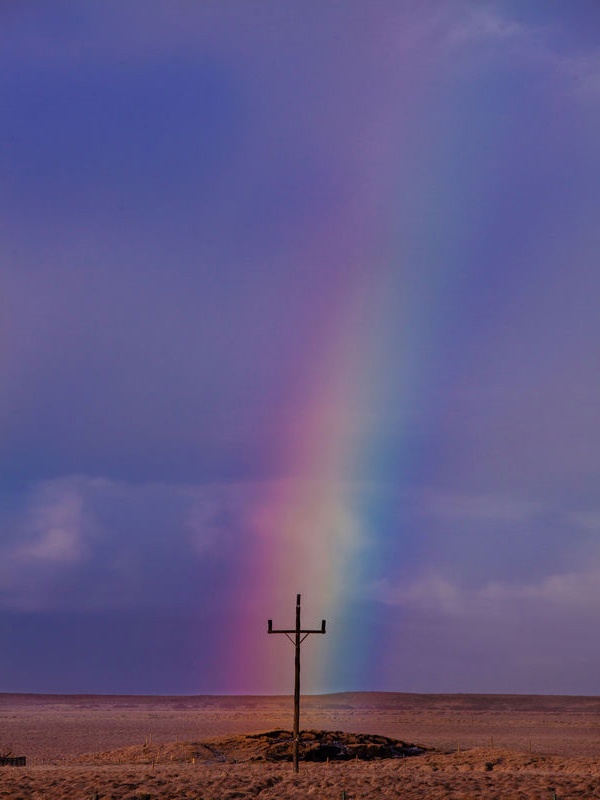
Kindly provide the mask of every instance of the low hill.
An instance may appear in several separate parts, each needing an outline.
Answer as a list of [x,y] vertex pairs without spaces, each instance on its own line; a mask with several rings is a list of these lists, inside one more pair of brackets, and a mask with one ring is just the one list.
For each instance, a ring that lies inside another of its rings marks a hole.
[[[220,763],[235,763],[253,761],[279,762],[292,760],[293,741],[292,732],[285,730],[278,729],[260,733],[222,737],[194,742],[172,742],[155,745],[148,743],[78,757],[71,763],[116,764],[187,762]],[[419,755],[429,748],[380,735],[322,730],[307,730],[301,732],[299,752],[301,760],[316,762],[402,758]]]

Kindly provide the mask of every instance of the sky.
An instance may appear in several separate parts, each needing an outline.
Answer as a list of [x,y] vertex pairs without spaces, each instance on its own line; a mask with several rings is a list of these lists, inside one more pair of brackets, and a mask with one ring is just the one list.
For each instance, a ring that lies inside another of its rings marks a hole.
[[595,0],[204,0],[2,1],[0,12],[0,691],[181,694],[290,693],[293,686],[293,649],[284,636],[267,636],[267,618],[278,628],[293,626],[296,593],[301,593],[303,626],[328,628],[302,644],[302,690],[600,694],[600,416],[600,8]]

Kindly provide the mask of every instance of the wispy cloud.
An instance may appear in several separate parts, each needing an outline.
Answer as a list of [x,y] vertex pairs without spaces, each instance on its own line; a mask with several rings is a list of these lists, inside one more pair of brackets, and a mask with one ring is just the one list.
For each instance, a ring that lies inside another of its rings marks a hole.
[[13,549],[11,557],[17,560],[27,561],[52,562],[59,564],[70,564],[79,562],[85,557],[86,549],[83,539],[84,529],[84,520],[83,499],[76,486],[62,481],[45,486],[41,497],[36,500],[24,525],[23,538],[27,540]]
[[423,611],[453,615],[464,613],[465,594],[461,589],[439,574],[429,573],[407,585],[403,583],[393,584],[388,578],[375,582],[370,588],[370,594],[373,599],[387,605],[403,607],[415,611]]
[[[600,47],[583,49],[574,45],[558,45],[556,31],[547,22],[535,24],[520,15],[518,19],[507,13],[502,7],[492,3],[484,4],[465,4],[459,13],[448,14],[443,42],[449,53],[467,51],[471,48],[476,48],[484,58],[506,54],[511,68],[526,66],[533,70],[538,70],[554,80],[554,89],[584,98],[596,97],[600,91]],[[478,60],[479,69],[482,63]]]
[[84,501],[79,480],[61,479],[54,481],[43,482],[32,489],[25,498],[20,509],[4,522],[3,543],[0,549],[0,595],[3,599],[3,605],[10,607],[33,608],[44,605],[48,597],[60,595],[60,583],[66,576],[82,568],[90,556],[89,537],[92,528],[84,509]]
[[387,579],[373,584],[371,588],[371,598],[387,605],[400,607],[415,614],[430,613],[444,616],[471,619],[480,618],[492,621],[499,618],[510,619],[518,616],[522,619],[550,618],[554,615],[576,614],[591,617],[600,612],[600,566],[584,571],[550,575],[535,583],[515,584],[493,581],[475,589],[463,586],[436,572],[430,572],[407,584],[399,583],[395,585]]
[[521,607],[534,604],[550,613],[555,613],[560,610],[561,615],[565,613],[581,613],[596,614],[600,609],[600,566],[579,572],[571,572],[551,575],[538,582],[515,586],[499,583],[490,583],[478,592],[474,593],[473,600],[476,605],[478,601],[489,601],[496,606],[517,604]]
[[490,6],[479,4],[468,6],[463,6],[462,13],[448,15],[448,25],[445,38],[446,44],[451,47],[462,47],[472,44],[484,44],[497,43],[505,45],[515,41],[524,42],[531,39],[533,31],[521,22],[509,17],[503,16]]
[[589,511],[574,511],[568,514],[568,519],[570,523],[581,529],[594,533],[600,532],[600,511],[591,510]]
[[503,494],[454,492],[425,489],[412,494],[412,499],[415,504],[415,508],[424,514],[451,520],[474,521],[492,520],[510,523],[522,522],[532,518],[545,510],[543,504],[537,500],[526,499]]

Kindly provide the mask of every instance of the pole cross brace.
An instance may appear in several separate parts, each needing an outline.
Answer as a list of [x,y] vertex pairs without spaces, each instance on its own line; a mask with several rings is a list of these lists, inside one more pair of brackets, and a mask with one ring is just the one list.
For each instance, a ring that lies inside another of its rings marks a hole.
[[322,619],[322,624],[320,629],[303,629],[299,630],[293,629],[272,629],[272,620],[268,620],[268,633],[271,634],[281,633],[286,634],[294,634],[298,633],[307,635],[312,634],[325,634],[326,621]]

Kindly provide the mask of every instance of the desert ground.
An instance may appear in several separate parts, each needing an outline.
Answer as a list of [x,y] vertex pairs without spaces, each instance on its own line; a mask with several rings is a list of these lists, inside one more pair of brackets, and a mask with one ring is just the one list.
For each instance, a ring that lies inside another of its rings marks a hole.
[[288,762],[271,762],[260,756],[258,739],[246,735],[292,727],[292,702],[290,697],[184,697],[0,695],[0,753],[27,756],[27,767],[0,766],[0,798],[59,800],[229,800],[256,797],[266,800],[301,798],[359,800],[366,798],[403,798],[407,800],[507,800],[600,799],[600,698],[484,695],[425,695],[368,693],[349,693],[302,698],[301,729],[382,735],[427,748],[421,755],[394,759],[302,762],[297,776]]

